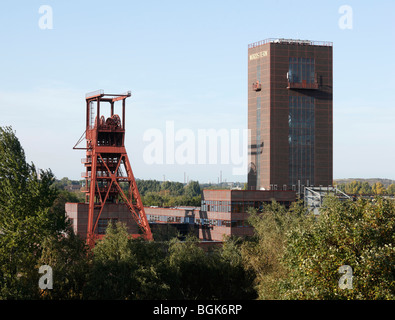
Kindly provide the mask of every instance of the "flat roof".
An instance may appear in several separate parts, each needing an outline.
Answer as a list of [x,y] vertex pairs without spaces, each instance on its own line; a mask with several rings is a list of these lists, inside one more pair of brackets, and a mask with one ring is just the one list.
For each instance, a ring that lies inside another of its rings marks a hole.
[[274,38],[268,38],[263,40],[249,44],[248,47],[249,49],[269,43],[275,43],[290,44],[305,45],[324,46],[328,46],[332,47],[333,46],[333,42],[325,41],[303,40],[299,39],[294,39]]

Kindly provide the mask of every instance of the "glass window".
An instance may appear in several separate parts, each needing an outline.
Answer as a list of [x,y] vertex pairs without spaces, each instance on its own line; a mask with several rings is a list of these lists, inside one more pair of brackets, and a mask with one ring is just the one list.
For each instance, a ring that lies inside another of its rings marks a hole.
[[305,58],[302,58],[302,82],[306,81],[306,65]]
[[289,82],[296,83],[302,83],[304,80],[307,83],[315,83],[315,70],[314,65],[315,61],[314,58],[303,58],[289,57],[289,65],[288,76]]
[[294,59],[294,61],[292,65],[293,67],[292,82],[298,82],[298,73],[299,75],[298,69],[298,65],[296,61]]
[[315,82],[315,65],[314,58],[311,59],[310,72],[310,78],[312,79],[312,83]]
[[289,148],[289,169],[290,185],[298,185],[299,180],[302,185],[313,184],[314,182],[314,128],[315,124],[314,117],[314,111],[315,101],[313,97],[289,96],[289,130],[288,134]]

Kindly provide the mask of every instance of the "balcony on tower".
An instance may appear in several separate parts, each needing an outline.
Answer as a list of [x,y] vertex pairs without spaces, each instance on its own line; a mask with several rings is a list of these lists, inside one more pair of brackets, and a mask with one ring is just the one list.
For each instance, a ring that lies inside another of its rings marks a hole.
[[318,90],[319,88],[319,86],[317,78],[317,74],[315,74],[313,79],[309,80],[303,80],[297,81],[299,80],[294,78],[296,77],[289,77],[288,73],[287,75],[288,81],[287,89],[307,89]]
[[315,90],[319,89],[318,76],[316,72],[315,63],[315,59],[306,57],[289,57],[289,69],[286,75],[287,77],[287,89],[311,89]]
[[259,80],[258,80],[252,84],[252,89],[255,91],[261,91],[261,84]]

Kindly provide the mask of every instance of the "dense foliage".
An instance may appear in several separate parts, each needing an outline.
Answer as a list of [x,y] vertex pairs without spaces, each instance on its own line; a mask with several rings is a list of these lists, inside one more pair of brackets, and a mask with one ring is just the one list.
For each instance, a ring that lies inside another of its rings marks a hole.
[[[243,254],[247,267],[253,269],[256,274],[255,286],[261,299],[317,299],[321,300],[332,299],[395,299],[395,204],[393,200],[378,197],[373,200],[342,201],[336,198],[327,198],[319,216],[307,214],[296,202],[288,211],[275,203],[266,207],[261,214],[253,213],[251,217],[251,224],[256,228],[255,237],[250,241],[244,243]],[[338,285],[342,275],[339,271],[340,266],[350,266],[352,271],[352,288],[343,289]]]
[[201,200],[201,191],[199,182],[195,181],[191,181],[185,185],[179,182],[172,182],[168,181],[160,182],[156,180],[137,180],[137,186],[143,202],[144,206],[158,206],[165,207],[188,206],[200,206]]
[[87,285],[83,293],[83,298],[92,299],[251,299],[255,298],[255,292],[252,286],[253,275],[243,269],[239,251],[234,249],[234,244],[230,239],[227,245],[222,248],[206,252],[199,246],[196,238],[189,237],[182,243],[175,238],[168,242],[149,242],[139,239],[129,239],[125,228],[121,223],[108,226],[105,238],[96,245],[93,256],[91,269],[88,275]]
[[299,226],[301,227],[309,221],[310,217],[305,215],[305,211],[302,202],[295,202],[289,210],[275,202],[267,205],[259,212],[255,209],[251,208],[249,222],[254,227],[255,233],[254,237],[244,242],[241,248],[245,268],[249,270],[253,270],[255,274],[255,287],[258,293],[260,299],[278,299],[280,294],[279,281],[287,276],[287,269],[281,261],[284,251],[287,238],[287,232]]
[[[337,199],[329,198],[317,219],[313,220],[307,225],[293,229],[288,235],[284,258],[289,274],[284,282],[283,293],[283,298],[307,299],[395,299],[395,205],[393,201],[377,197],[374,201],[363,200],[342,202]],[[343,264],[351,267],[353,272],[352,289],[339,289],[339,269]]]
[[380,181],[376,181],[371,183],[371,184],[367,181],[359,181],[355,180],[350,182],[344,183],[339,183],[335,186],[342,191],[348,194],[355,195],[395,195],[395,184],[393,183],[388,184],[387,187]]
[[[296,202],[288,209],[276,203],[268,204],[259,212],[251,208],[249,222],[256,232],[252,238],[227,238],[221,247],[203,250],[196,238],[187,237],[185,241],[180,241],[175,237],[169,241],[149,242],[139,239],[130,239],[123,224],[109,225],[104,238],[90,251],[83,240],[74,234],[65,217],[64,202],[78,200],[78,196],[65,190],[59,191],[54,185],[54,176],[50,170],[37,171],[34,165],[26,162],[24,151],[11,127],[0,128],[0,299],[282,299],[395,299],[395,201],[381,197],[344,201],[334,198],[328,198],[318,216],[307,213],[302,202]],[[199,184],[194,182],[187,185],[158,184],[158,194],[172,193],[176,197],[186,196],[193,199],[200,191]],[[49,265],[53,271],[53,289],[41,290],[38,285],[40,276],[39,270],[40,265]],[[348,265],[353,273],[352,288],[341,289],[339,267]],[[151,187],[142,192],[145,198],[149,193]]]
[[61,229],[65,227],[64,214],[56,210],[50,210],[53,203],[56,198],[56,190],[50,187],[55,178],[50,170],[37,172],[35,166],[26,162],[24,150],[10,127],[0,128],[0,297],[27,298],[34,298],[37,290],[30,289],[36,286],[37,281],[36,262],[42,251],[42,244],[45,238],[58,235]]

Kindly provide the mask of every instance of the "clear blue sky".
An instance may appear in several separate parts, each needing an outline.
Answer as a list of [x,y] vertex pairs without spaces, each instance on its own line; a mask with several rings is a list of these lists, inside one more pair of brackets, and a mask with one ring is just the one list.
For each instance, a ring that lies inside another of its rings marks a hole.
[[[148,165],[143,158],[143,151],[149,142],[143,141],[143,133],[155,127],[165,133],[165,121],[174,121],[175,131],[187,128],[197,135],[199,129],[245,129],[247,125],[247,47],[249,43],[272,37],[332,41],[334,45],[334,178],[377,177],[395,179],[395,144],[394,55],[395,1],[339,1],[335,0],[317,1],[214,1],[54,1],[16,1],[3,2],[0,14],[0,126],[12,125],[24,148],[28,159],[41,169],[51,168],[57,178],[79,179],[84,168],[80,161],[85,152],[71,149],[85,129],[85,93],[99,89],[114,93],[131,90],[133,96],[127,100],[127,125],[126,146],[136,178],[165,179],[183,181],[185,171],[188,178],[202,182],[216,181],[220,171],[226,181],[246,181],[246,175],[232,175],[232,165]],[[43,4],[53,8],[53,30],[41,30],[38,23],[42,15],[38,11]],[[353,29],[340,29],[338,23],[342,15],[338,12],[341,5],[350,5],[353,11]]]

